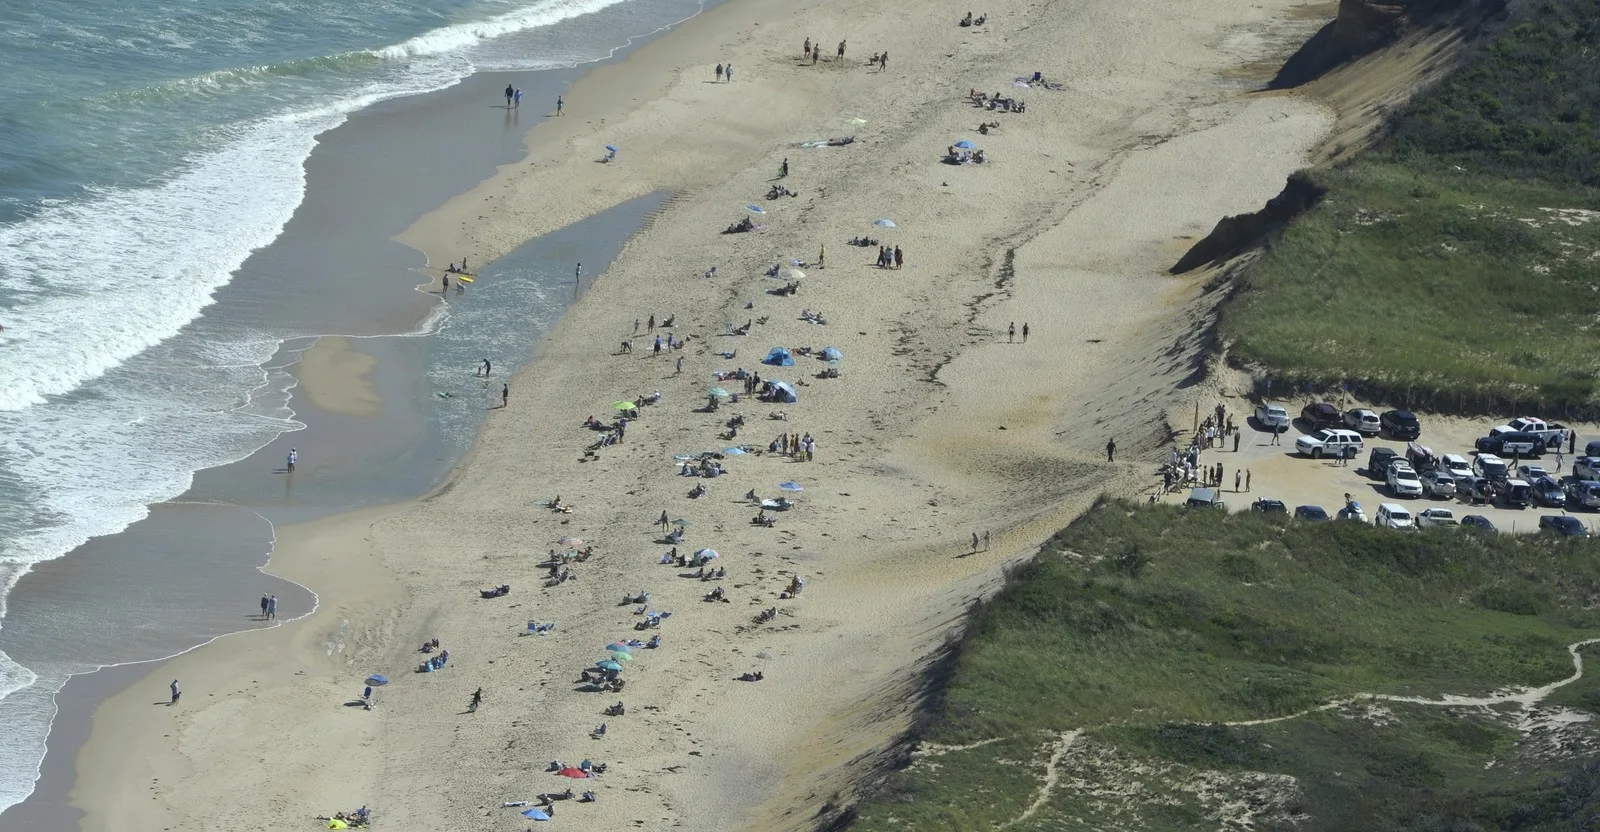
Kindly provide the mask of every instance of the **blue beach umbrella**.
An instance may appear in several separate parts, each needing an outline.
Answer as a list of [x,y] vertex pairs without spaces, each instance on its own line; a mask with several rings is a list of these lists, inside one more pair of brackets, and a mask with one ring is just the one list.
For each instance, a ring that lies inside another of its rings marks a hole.
[[619,148],[611,144],[608,144],[604,146],[608,150],[614,153],[619,152]]
[[763,207],[753,204],[749,204],[745,207],[750,211],[757,214],[762,214],[766,213]]
[[521,813],[524,817],[537,821],[549,821],[550,817],[548,813],[540,809],[535,808],[526,810]]
[[785,491],[796,492],[803,491],[803,487],[799,484],[793,481],[789,481],[780,484],[778,487]]
[[832,361],[840,360],[844,357],[841,351],[834,347],[828,346],[821,351],[821,355],[825,360]]
[[955,143],[955,147],[963,149],[972,149],[976,147],[976,144],[968,140],[962,140]]
[[625,643],[619,642],[613,642],[604,648],[609,652],[630,652],[634,649]]
[[897,227],[895,222],[889,219],[882,218],[875,221],[874,225],[887,228],[893,228]]
[[623,668],[619,663],[613,660],[608,659],[596,662],[596,667],[605,670],[616,671],[620,672]]
[[774,390],[779,391],[779,399],[787,403],[794,403],[798,401],[798,396],[796,391],[789,383],[782,381],[774,381],[771,383]]
[[390,681],[384,675],[375,674],[365,678],[365,684],[376,687],[387,685]]
[[722,452],[726,455],[730,455],[735,456],[748,454],[742,447],[735,446],[727,448]]

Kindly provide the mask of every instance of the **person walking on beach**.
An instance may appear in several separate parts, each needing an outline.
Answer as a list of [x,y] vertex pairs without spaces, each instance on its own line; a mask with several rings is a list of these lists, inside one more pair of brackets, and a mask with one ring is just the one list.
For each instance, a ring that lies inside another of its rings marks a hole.
[[731,84],[733,73],[733,68],[730,62],[727,66],[725,70],[725,80]]
[[1246,469],[1245,474],[1245,491],[1248,492],[1251,490],[1251,473],[1250,469]]
[[475,713],[481,703],[483,691],[480,686],[473,694],[468,708],[469,712]]
[[886,69],[888,57],[888,53],[884,52],[880,58],[878,71],[880,72]]
[[1015,343],[1016,328],[1014,322],[1012,321],[1008,327],[1008,343]]
[[1235,475],[1234,489],[1235,493],[1239,493],[1241,485],[1242,474],[1240,470],[1236,470]]
[[503,382],[502,391],[502,409],[508,406],[509,390],[509,385]]
[[903,264],[903,257],[902,252],[899,246],[895,246],[893,250],[893,256],[894,268],[897,269],[901,268]]
[[564,98],[559,94],[556,104],[556,114],[558,117],[563,115]]
[[275,620],[277,611],[277,600],[274,594],[268,598],[267,616],[269,620]]
[[647,332],[654,332],[656,327],[656,322],[655,317],[652,313],[648,318],[647,325]]
[[780,167],[780,178],[787,178],[789,174],[789,161],[785,156]]
[[298,456],[296,449],[292,447],[286,458],[286,471],[289,473],[293,473],[296,468]]
[[846,47],[846,40],[841,40],[837,48],[837,58],[842,61],[845,55]]
[[506,101],[506,108],[510,110],[515,93],[515,89],[509,84],[505,89],[504,93]]
[[979,550],[979,538],[978,533],[974,531],[971,538],[971,551],[975,553]]
[[660,336],[658,335],[655,337],[652,356],[659,356],[662,348],[662,342]]
[[983,534],[983,550],[988,552],[990,545],[990,532],[986,529]]
[[1233,435],[1233,452],[1237,453],[1239,451],[1240,443],[1240,433],[1236,431]]
[[261,598],[260,602],[261,618],[263,620],[267,620],[269,603],[269,596],[265,594]]
[[803,52],[804,56],[808,58],[812,55],[812,44],[810,38],[808,37],[804,40]]
[[1028,339],[1030,330],[1029,325],[1026,321],[1023,325],[1021,332],[1022,334],[1022,342],[1026,343]]
[[668,513],[664,510],[663,510],[657,523],[664,531],[669,527],[670,523]]
[[1116,448],[1116,444],[1113,437],[1112,439],[1108,439],[1106,446],[1107,459],[1108,463],[1113,462]]
[[177,704],[181,696],[181,691],[178,679],[173,679],[170,685],[170,689],[171,695],[169,703],[169,707]]
[[581,282],[582,268],[581,261],[576,263],[575,268],[575,286]]
[[447,274],[442,276],[442,284],[441,295],[448,294],[450,287],[450,281]]
[[684,361],[684,358],[681,356],[677,358],[676,363],[675,375],[681,375]]
[[724,68],[722,64],[718,63],[715,68],[715,80],[720,83],[723,80]]
[[514,91],[513,104],[513,108],[520,109],[520,103],[522,99],[522,91],[518,89]]

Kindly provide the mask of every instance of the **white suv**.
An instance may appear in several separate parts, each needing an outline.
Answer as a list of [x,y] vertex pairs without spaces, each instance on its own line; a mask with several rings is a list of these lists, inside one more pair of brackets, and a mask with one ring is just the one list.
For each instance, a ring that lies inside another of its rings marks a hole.
[[1408,465],[1392,464],[1387,480],[1387,484],[1391,493],[1398,497],[1421,497],[1423,493],[1423,485],[1415,470]]
[[1262,429],[1269,432],[1282,429],[1287,429],[1292,422],[1285,406],[1273,403],[1264,403],[1256,408],[1256,417]]
[[1364,442],[1361,434],[1353,430],[1343,429],[1323,429],[1307,436],[1303,436],[1296,440],[1296,449],[1300,454],[1316,458],[1325,456],[1337,458],[1352,448],[1357,455],[1363,450]]
[[1396,529],[1411,529],[1416,527],[1411,514],[1402,506],[1392,503],[1383,503],[1379,506],[1373,523],[1380,527]]

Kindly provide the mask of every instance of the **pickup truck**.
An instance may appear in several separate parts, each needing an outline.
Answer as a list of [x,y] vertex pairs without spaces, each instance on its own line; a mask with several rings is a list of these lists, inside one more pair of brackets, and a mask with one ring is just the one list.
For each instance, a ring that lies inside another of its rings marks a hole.
[[1489,435],[1496,436],[1506,433],[1529,433],[1541,439],[1546,446],[1552,448],[1566,445],[1570,429],[1565,426],[1533,417],[1520,417],[1490,430]]

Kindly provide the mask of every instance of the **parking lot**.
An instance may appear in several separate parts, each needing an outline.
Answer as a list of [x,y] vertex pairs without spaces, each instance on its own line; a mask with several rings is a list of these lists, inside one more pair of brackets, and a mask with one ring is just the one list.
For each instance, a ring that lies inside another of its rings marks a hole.
[[[1343,505],[1346,492],[1362,505],[1370,523],[1382,502],[1397,503],[1414,515],[1430,507],[1451,508],[1457,520],[1470,513],[1487,517],[1501,533],[1537,532],[1539,517],[1546,514],[1569,514],[1580,519],[1593,535],[1600,538],[1600,513],[1531,506],[1520,509],[1485,504],[1471,505],[1457,498],[1401,498],[1391,495],[1383,478],[1368,478],[1365,465],[1373,447],[1388,447],[1404,458],[1408,443],[1384,436],[1367,436],[1360,454],[1346,466],[1336,459],[1314,459],[1296,454],[1295,439],[1314,431],[1298,417],[1307,400],[1282,402],[1296,419],[1274,446],[1271,433],[1260,429],[1252,418],[1241,425],[1239,451],[1234,452],[1232,437],[1200,455],[1201,466],[1223,464],[1222,495],[1228,511],[1247,511],[1258,498],[1280,499],[1291,513],[1299,505],[1318,505],[1333,516]],[[1419,413],[1422,430],[1417,443],[1430,448],[1436,456],[1459,454],[1470,462],[1477,456],[1473,443],[1506,419],[1442,417]],[[1554,452],[1520,463],[1540,465],[1564,480],[1570,480],[1574,455],[1564,455],[1560,472],[1556,469]],[[1578,432],[1577,447],[1580,456],[1587,439],[1600,439],[1600,426],[1564,422]],[[1190,491],[1184,487],[1162,497],[1163,501],[1183,504]],[[1350,403],[1339,405],[1341,411],[1368,405]],[[1243,409],[1247,406],[1235,399],[1229,407]],[[1235,491],[1235,472],[1241,473],[1239,488]],[[1246,470],[1249,474],[1249,491],[1244,484]],[[1236,423],[1243,416],[1235,410]],[[1381,413],[1385,408],[1371,407]]]

